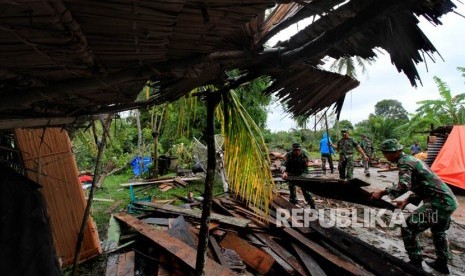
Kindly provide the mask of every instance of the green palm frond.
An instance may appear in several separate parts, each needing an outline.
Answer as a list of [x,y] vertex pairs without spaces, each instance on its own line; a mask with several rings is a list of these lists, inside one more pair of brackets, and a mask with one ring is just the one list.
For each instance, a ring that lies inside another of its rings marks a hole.
[[258,127],[245,110],[234,91],[231,91],[223,95],[223,114],[224,112],[223,134],[225,138],[225,166],[230,189],[233,193],[243,199],[246,203],[250,203],[258,207],[267,214],[269,213],[269,205],[272,200],[272,193],[276,189],[270,169],[270,161],[265,142]]
[[333,71],[350,76],[350,77],[355,78],[357,77],[357,67],[361,70],[362,74],[366,74],[367,65],[369,65],[373,64],[374,60],[375,59],[365,59],[359,56],[344,56],[334,61],[330,66],[330,70]]
[[93,156],[97,155],[97,145],[95,144],[93,136],[91,131],[89,130],[85,131],[81,129],[80,129],[76,131],[76,136],[77,140],[81,143],[82,148],[83,148]]

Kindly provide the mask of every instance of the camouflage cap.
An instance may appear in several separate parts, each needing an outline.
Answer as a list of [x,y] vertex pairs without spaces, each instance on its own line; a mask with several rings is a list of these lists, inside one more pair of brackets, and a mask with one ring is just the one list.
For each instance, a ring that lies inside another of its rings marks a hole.
[[300,144],[295,142],[295,143],[292,144],[292,149],[300,149],[301,148]]
[[341,133],[345,133],[349,132],[348,129],[344,129],[346,128],[342,129],[341,128]]
[[395,139],[388,139],[382,142],[380,147],[381,149],[381,151],[391,152],[398,151],[403,149],[403,146]]

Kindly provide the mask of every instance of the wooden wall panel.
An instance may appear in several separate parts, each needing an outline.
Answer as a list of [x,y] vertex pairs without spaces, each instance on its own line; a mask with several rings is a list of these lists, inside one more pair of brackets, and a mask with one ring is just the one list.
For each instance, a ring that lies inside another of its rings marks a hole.
[[[62,261],[64,266],[72,265],[77,238],[85,208],[86,202],[78,176],[78,171],[70,141],[66,131],[59,128],[46,128],[42,129],[16,129],[15,133],[18,147],[22,155],[28,178],[42,185],[41,191],[44,197],[50,217],[51,227],[57,255]],[[95,223],[89,218],[86,229],[79,261],[83,261],[102,253]]]

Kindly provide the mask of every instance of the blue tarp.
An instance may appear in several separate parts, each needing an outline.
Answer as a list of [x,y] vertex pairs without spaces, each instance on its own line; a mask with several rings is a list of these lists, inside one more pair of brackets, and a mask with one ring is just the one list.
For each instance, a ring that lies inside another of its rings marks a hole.
[[140,165],[139,165],[142,161],[143,166],[142,167],[142,173],[144,173],[148,171],[148,167],[151,163],[151,159],[150,156],[143,156],[145,157],[135,156],[130,162],[131,165],[133,169],[133,172],[135,176],[139,176],[141,175],[140,170]]

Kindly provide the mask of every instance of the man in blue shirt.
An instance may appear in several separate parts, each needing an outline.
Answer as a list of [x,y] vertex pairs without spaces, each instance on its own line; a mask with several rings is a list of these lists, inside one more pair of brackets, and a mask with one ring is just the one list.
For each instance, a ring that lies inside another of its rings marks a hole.
[[411,151],[411,155],[414,155],[421,152],[421,148],[416,140],[415,142],[414,140],[414,144],[411,145],[410,150]]
[[335,154],[333,146],[332,148],[332,143],[331,139],[326,132],[323,135],[322,139],[320,141],[320,151],[321,155],[322,165],[323,174],[326,174],[326,161],[327,159],[330,167],[331,174],[332,173],[334,173],[334,167],[332,159],[332,154]]

